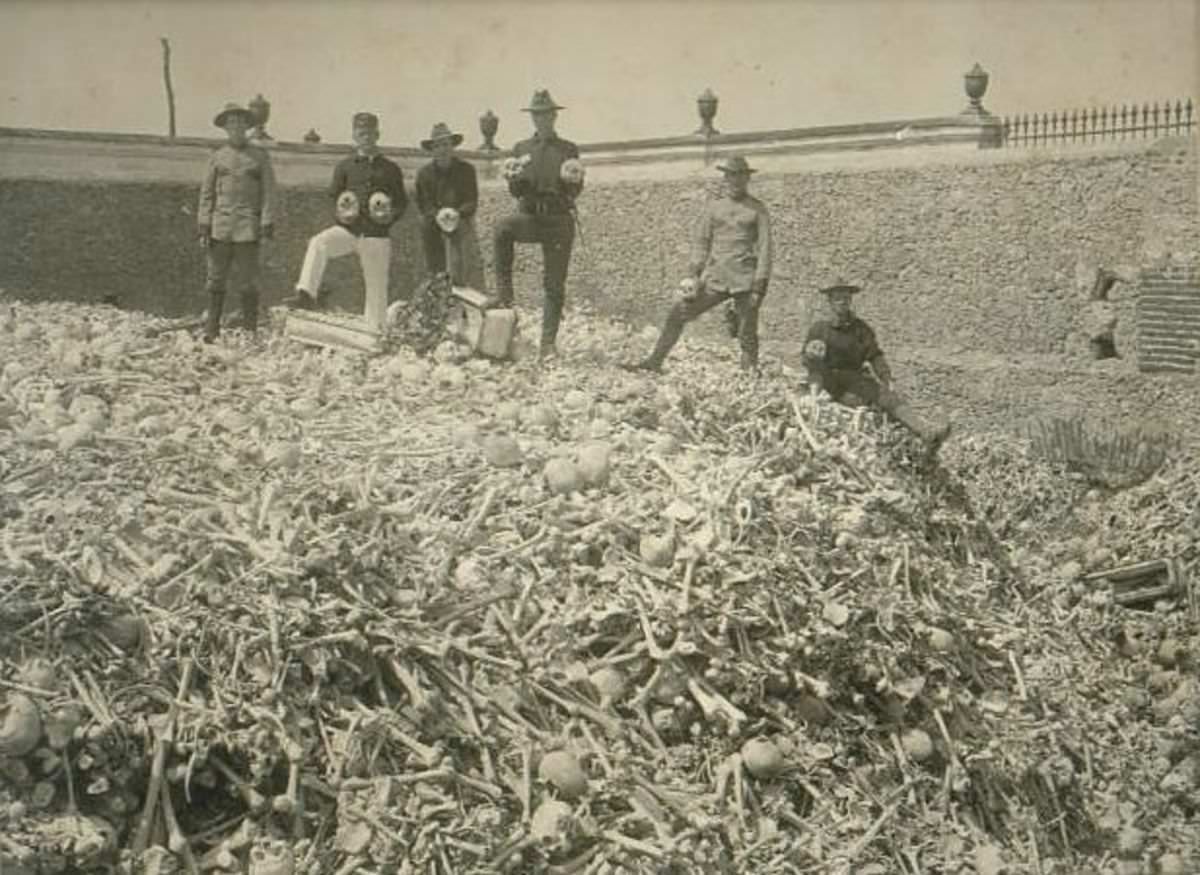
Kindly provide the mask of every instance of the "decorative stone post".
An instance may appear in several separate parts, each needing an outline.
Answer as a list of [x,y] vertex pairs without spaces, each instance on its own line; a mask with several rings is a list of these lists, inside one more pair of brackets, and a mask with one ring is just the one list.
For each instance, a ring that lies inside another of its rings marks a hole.
[[987,89],[989,81],[989,74],[983,69],[979,63],[975,63],[972,69],[964,75],[964,88],[970,102],[968,108],[963,112],[981,116],[990,114],[983,108],[982,99]]
[[494,141],[499,125],[499,119],[490,108],[479,119],[479,127],[485,141],[479,147],[481,151],[498,151],[498,148]]
[[266,130],[266,124],[269,119],[271,106],[270,102],[260,92],[254,99],[250,101],[248,107],[255,119],[255,127],[251,137],[255,139],[269,140],[273,139]]
[[321,138],[319,134],[314,128],[310,128],[303,138],[304,142],[311,145],[319,144],[321,142]]
[[697,108],[701,121],[701,125],[694,134],[710,137],[719,134],[718,130],[713,127],[713,121],[717,112],[719,100],[709,87],[697,98]]

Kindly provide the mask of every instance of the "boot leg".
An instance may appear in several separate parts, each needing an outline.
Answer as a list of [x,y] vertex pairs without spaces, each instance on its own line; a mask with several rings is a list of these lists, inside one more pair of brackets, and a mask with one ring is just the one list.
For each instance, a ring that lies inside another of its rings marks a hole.
[[220,326],[225,294],[225,289],[210,289],[209,303],[203,338],[205,343],[213,343],[220,334]]
[[681,305],[677,304],[671,307],[653,351],[641,364],[644,369],[655,370],[660,370],[665,360],[682,335],[686,321]]

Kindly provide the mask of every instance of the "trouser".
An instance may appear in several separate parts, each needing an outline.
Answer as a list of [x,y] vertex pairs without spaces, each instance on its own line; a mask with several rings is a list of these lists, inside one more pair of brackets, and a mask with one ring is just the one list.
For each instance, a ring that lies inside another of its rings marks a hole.
[[646,363],[656,368],[660,367],[682,335],[685,325],[725,301],[733,300],[737,319],[738,338],[741,349],[741,366],[745,369],[757,368],[759,351],[758,336],[759,299],[751,292],[731,293],[706,288],[690,299],[679,300],[671,307],[655,347]]
[[480,291],[484,290],[481,261],[474,223],[474,217],[462,217],[454,233],[447,234],[433,221],[422,221],[421,226],[421,236],[427,274],[434,275],[444,272],[449,274],[453,285],[470,287]]
[[211,342],[219,335],[221,318],[227,287],[231,274],[235,276],[240,287],[244,328],[251,331],[256,330],[259,301],[257,283],[259,245],[257,241],[241,242],[210,240],[206,253],[207,276],[205,289],[209,296],[209,305],[204,337]]
[[862,372],[839,370],[829,370],[818,376],[816,381],[838,402],[847,394],[853,394],[867,403],[879,408],[922,439],[934,443],[940,443],[949,429],[945,422],[932,423],[914,411],[898,393]]
[[542,334],[542,347],[552,347],[555,343],[565,301],[565,285],[575,233],[573,218],[569,213],[555,214],[537,214],[519,213],[500,220],[495,230],[493,239],[497,294],[502,304],[511,305],[514,299],[512,278],[515,243],[540,243],[543,251],[543,274],[544,296]]
[[368,327],[374,330],[382,330],[386,323],[391,246],[390,237],[371,237],[355,235],[343,226],[335,225],[315,235],[309,240],[297,288],[311,297],[317,297],[328,259],[357,253],[364,278],[365,294],[364,316]]

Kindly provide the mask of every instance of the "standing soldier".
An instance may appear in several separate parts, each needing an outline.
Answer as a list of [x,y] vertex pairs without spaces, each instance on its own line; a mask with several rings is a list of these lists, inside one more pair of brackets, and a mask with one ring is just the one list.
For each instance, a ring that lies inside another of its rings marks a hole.
[[453,284],[483,290],[482,264],[474,222],[478,201],[477,173],[473,165],[457,156],[454,150],[463,140],[462,134],[452,132],[446,124],[439,122],[433,128],[429,138],[421,141],[421,148],[433,154],[433,160],[421,168],[416,178],[416,201],[421,221],[421,234],[427,272],[432,275],[447,272]]
[[249,110],[231,102],[214,118],[214,124],[225,130],[228,141],[211,155],[201,189],[198,212],[198,235],[206,253],[206,290],[210,297],[204,336],[205,343],[212,343],[218,335],[228,280],[232,271],[240,281],[243,324],[247,331],[256,331],[259,299],[257,285],[259,240],[273,237],[275,182],[269,153],[260,147],[249,143],[247,133],[255,118]]
[[357,253],[363,273],[365,289],[365,318],[368,328],[378,331],[383,329],[386,321],[391,253],[390,229],[408,207],[401,168],[379,152],[379,125],[377,116],[366,111],[353,115],[352,130],[355,152],[336,165],[330,190],[335,206],[337,224],[310,238],[296,290],[296,305],[304,309],[314,309],[317,304],[327,260]]
[[574,203],[584,186],[584,173],[576,144],[556,136],[555,127],[558,111],[565,108],[556,104],[547,90],[536,90],[526,111],[530,113],[535,130],[535,136],[514,145],[512,157],[505,162],[505,174],[510,192],[518,201],[520,211],[501,220],[494,231],[494,255],[499,306],[512,307],[514,297],[512,275],[515,243],[540,243],[543,251],[544,301],[540,354],[543,358],[557,354],[556,340],[565,300],[565,286],[575,232]]
[[[935,425],[919,415],[893,390],[891,370],[870,326],[854,313],[851,297],[862,290],[859,286],[841,284],[822,289],[827,301],[830,318],[817,320],[808,331],[803,352],[804,362],[811,381],[830,394],[835,401],[844,401],[847,395],[853,395],[881,409],[925,441],[932,456],[950,433],[948,421]],[[870,374],[863,369],[869,366]]]
[[758,323],[760,307],[767,290],[772,268],[772,240],[769,214],[764,204],[748,193],[749,177],[755,171],[742,156],[734,154],[717,165],[724,175],[724,196],[708,202],[696,229],[688,277],[681,283],[682,297],[670,309],[654,350],[646,359],[624,368],[660,372],[664,361],[683,333],[685,325],[721,303],[729,304],[733,314],[731,332],[740,339],[742,370],[755,370],[758,364]]

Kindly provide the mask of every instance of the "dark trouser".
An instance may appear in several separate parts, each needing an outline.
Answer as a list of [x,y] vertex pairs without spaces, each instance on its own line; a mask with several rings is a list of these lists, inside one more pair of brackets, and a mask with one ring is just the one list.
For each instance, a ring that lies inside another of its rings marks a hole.
[[575,233],[573,218],[569,213],[532,215],[527,213],[519,213],[504,218],[498,223],[493,237],[497,295],[503,304],[513,303],[513,277],[514,243],[540,243],[543,251],[543,283],[545,292],[543,314],[542,347],[554,346],[565,300],[565,285]]
[[241,289],[241,299],[244,327],[251,331],[256,331],[259,301],[257,283],[259,245],[257,241],[238,242],[211,240],[207,248],[207,278],[205,287],[210,299],[204,338],[210,341],[218,337],[226,289],[231,274],[236,276]]
[[923,439],[938,444],[945,438],[949,426],[944,423],[935,425],[916,413],[899,394],[861,371],[829,370],[814,376],[819,385],[838,402],[847,394],[853,394],[867,403],[881,409],[895,420]]
[[427,274],[433,275],[447,271],[446,249],[442,231],[435,221],[422,219],[421,224],[421,238]]
[[732,299],[738,319],[738,337],[741,349],[741,366],[747,370],[758,366],[758,329],[759,307],[756,296],[748,292],[733,294],[726,292],[705,289],[691,299],[677,301],[669,311],[655,348],[646,362],[656,368],[660,367],[683,333],[684,326],[719,304]]

